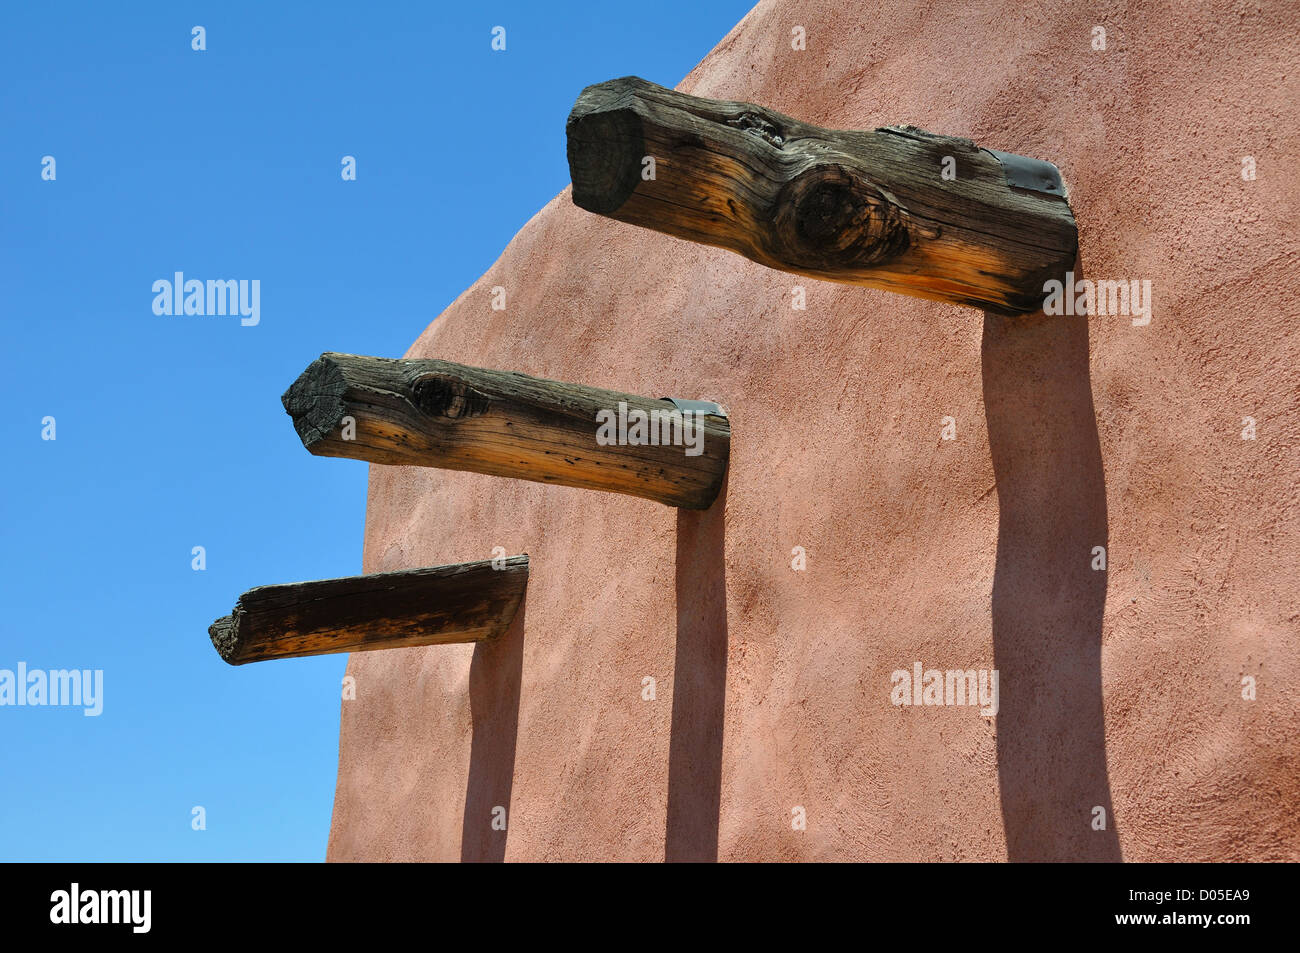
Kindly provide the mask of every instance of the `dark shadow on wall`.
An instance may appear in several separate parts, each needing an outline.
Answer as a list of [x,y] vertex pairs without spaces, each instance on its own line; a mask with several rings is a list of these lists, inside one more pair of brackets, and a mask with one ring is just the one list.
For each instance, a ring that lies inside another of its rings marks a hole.
[[[505,858],[517,739],[527,595],[526,591],[511,625],[500,637],[476,643],[471,661],[469,686],[472,726],[470,761],[463,820],[461,862],[502,862]],[[493,830],[493,809],[504,807],[507,830]]]
[[708,511],[678,510],[677,523],[676,582],[676,650],[673,683],[665,853],[665,862],[710,862],[717,861],[722,771],[722,756],[728,641],[724,526],[727,485],[725,478],[717,500]]
[[[1011,318],[985,313],[982,349],[983,394],[999,507],[999,527],[992,604],[994,663],[999,675],[1000,710],[995,719],[1001,801],[1009,861],[1122,861],[1109,788],[1101,674],[1102,630],[1108,572],[1092,570],[1093,547],[1109,545],[1104,473],[1091,391],[1087,317],[1035,315]],[[1104,807],[1106,830],[1093,830],[1093,810]]]

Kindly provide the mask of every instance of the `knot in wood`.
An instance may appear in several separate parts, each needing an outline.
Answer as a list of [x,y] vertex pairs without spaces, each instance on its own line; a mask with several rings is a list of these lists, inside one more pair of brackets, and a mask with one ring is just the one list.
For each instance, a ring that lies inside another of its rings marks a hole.
[[778,239],[786,245],[786,252],[804,266],[832,270],[848,267],[862,268],[886,262],[904,253],[911,245],[910,221],[907,213],[890,194],[870,183],[863,177],[835,164],[819,164],[801,173],[785,186],[777,200],[775,224]]
[[491,404],[491,398],[461,381],[438,375],[425,375],[416,380],[411,387],[413,404],[424,414],[452,419],[463,419],[486,414]]

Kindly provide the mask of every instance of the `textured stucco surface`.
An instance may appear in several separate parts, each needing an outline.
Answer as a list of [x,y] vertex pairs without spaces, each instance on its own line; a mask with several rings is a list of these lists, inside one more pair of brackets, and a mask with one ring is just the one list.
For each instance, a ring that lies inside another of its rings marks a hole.
[[[496,545],[533,559],[522,620],[498,643],[352,655],[357,700],[344,702],[330,860],[539,859],[1300,859],[1300,446],[1300,311],[1294,291],[1300,150],[1300,10],[1290,3],[879,3],[761,2],[678,87],[690,93],[759,102],[813,123],[849,129],[903,123],[1058,162],[1070,186],[1086,276],[1153,281],[1153,322],[1135,328],[1127,317],[999,319],[959,307],[805,279],[579,211],[562,192],[517,235],[494,266],[419,337],[408,353],[641,393],[717,399],[732,414],[732,462],[723,506],[691,514],[633,498],[431,469],[371,467],[364,560],[367,573],[487,558]],[[998,668],[1002,710],[992,719],[967,708],[891,706],[890,673],[918,661],[935,668]],[[1094,545],[1109,547],[1108,572],[1090,569]],[[490,829],[493,806],[508,807],[508,832]],[[1094,24],[1108,28],[1107,51],[1089,49]],[[792,26],[808,28],[808,50],[790,50]],[[793,285],[807,287],[807,311],[790,310]],[[490,310],[494,285],[508,289],[508,311]],[[1242,181],[1241,156],[1254,155],[1259,179]],[[1258,699],[1241,699],[1243,675],[1258,679]],[[957,440],[940,440],[940,419],[955,417]],[[807,571],[791,570],[792,547],[807,549]],[[1106,831],[1089,826],[1096,805],[1108,809]],[[1258,439],[1241,440],[1244,416],[1257,419]],[[791,830],[793,807],[806,809],[807,830]],[[642,700],[643,677],[656,678],[656,700]]]

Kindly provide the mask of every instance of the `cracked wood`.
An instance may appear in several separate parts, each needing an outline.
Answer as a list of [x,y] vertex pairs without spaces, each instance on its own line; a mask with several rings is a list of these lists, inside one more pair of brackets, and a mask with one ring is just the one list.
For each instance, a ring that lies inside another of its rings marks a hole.
[[520,554],[497,562],[485,561],[253,588],[242,595],[230,615],[217,619],[209,628],[209,635],[220,656],[231,665],[281,658],[478,641],[501,634],[510,626],[525,591],[529,572],[529,557]]
[[694,419],[702,453],[688,456],[685,444],[598,444],[598,411],[618,411],[620,402],[648,414],[673,414],[676,409],[667,401],[544,379],[519,373],[475,368],[444,361],[369,357],[329,352],[311,364],[281,398],[304,445],[312,454],[360,459],[380,464],[437,467],[639,496],[682,508],[708,509],[719,492],[729,460],[730,425],[724,416],[702,414]]
[[[1043,305],[1045,281],[1062,276],[1075,262],[1078,230],[1064,195],[1008,185],[1008,172],[994,154],[968,139],[931,134],[910,126],[864,131],[838,131],[817,127],[754,104],[692,97],[630,76],[591,86],[580,94],[566,125],[573,203],[589,211],[692,241],[729,249],[766,266],[826,280],[858,284],[1010,314],[1036,311]],[[654,178],[643,177],[644,158],[654,157]],[[945,157],[951,157],[956,179],[943,179]],[[1030,162],[1056,176],[1050,163]]]

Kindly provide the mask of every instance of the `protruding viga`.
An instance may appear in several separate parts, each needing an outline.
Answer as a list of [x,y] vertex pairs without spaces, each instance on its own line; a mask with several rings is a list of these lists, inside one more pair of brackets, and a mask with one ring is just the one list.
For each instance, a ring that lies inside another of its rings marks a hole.
[[513,621],[526,588],[529,572],[528,555],[500,559],[254,588],[242,594],[231,614],[218,619],[209,628],[210,639],[222,658],[233,665],[280,658],[479,641],[502,634]]
[[1006,313],[1029,313],[1043,306],[1045,281],[1061,277],[1077,258],[1077,228],[1057,170],[1048,162],[981,149],[970,140],[932,134],[912,127],[892,127],[866,131],[838,131],[819,128],[757,105],[693,97],[630,76],[591,86],[581,93],[566,123],[573,203],[589,211],[692,241],[726,248],[767,266],[827,280],[864,285]]
[[[303,372],[281,399],[305,447],[313,454],[354,458],[381,464],[438,467],[633,495],[684,508],[707,509],[718,495],[729,460],[730,426],[723,413],[680,411],[668,401],[435,360],[391,359],[326,352]],[[624,425],[629,418],[646,422],[638,432]],[[606,422],[615,420],[614,434]]]

